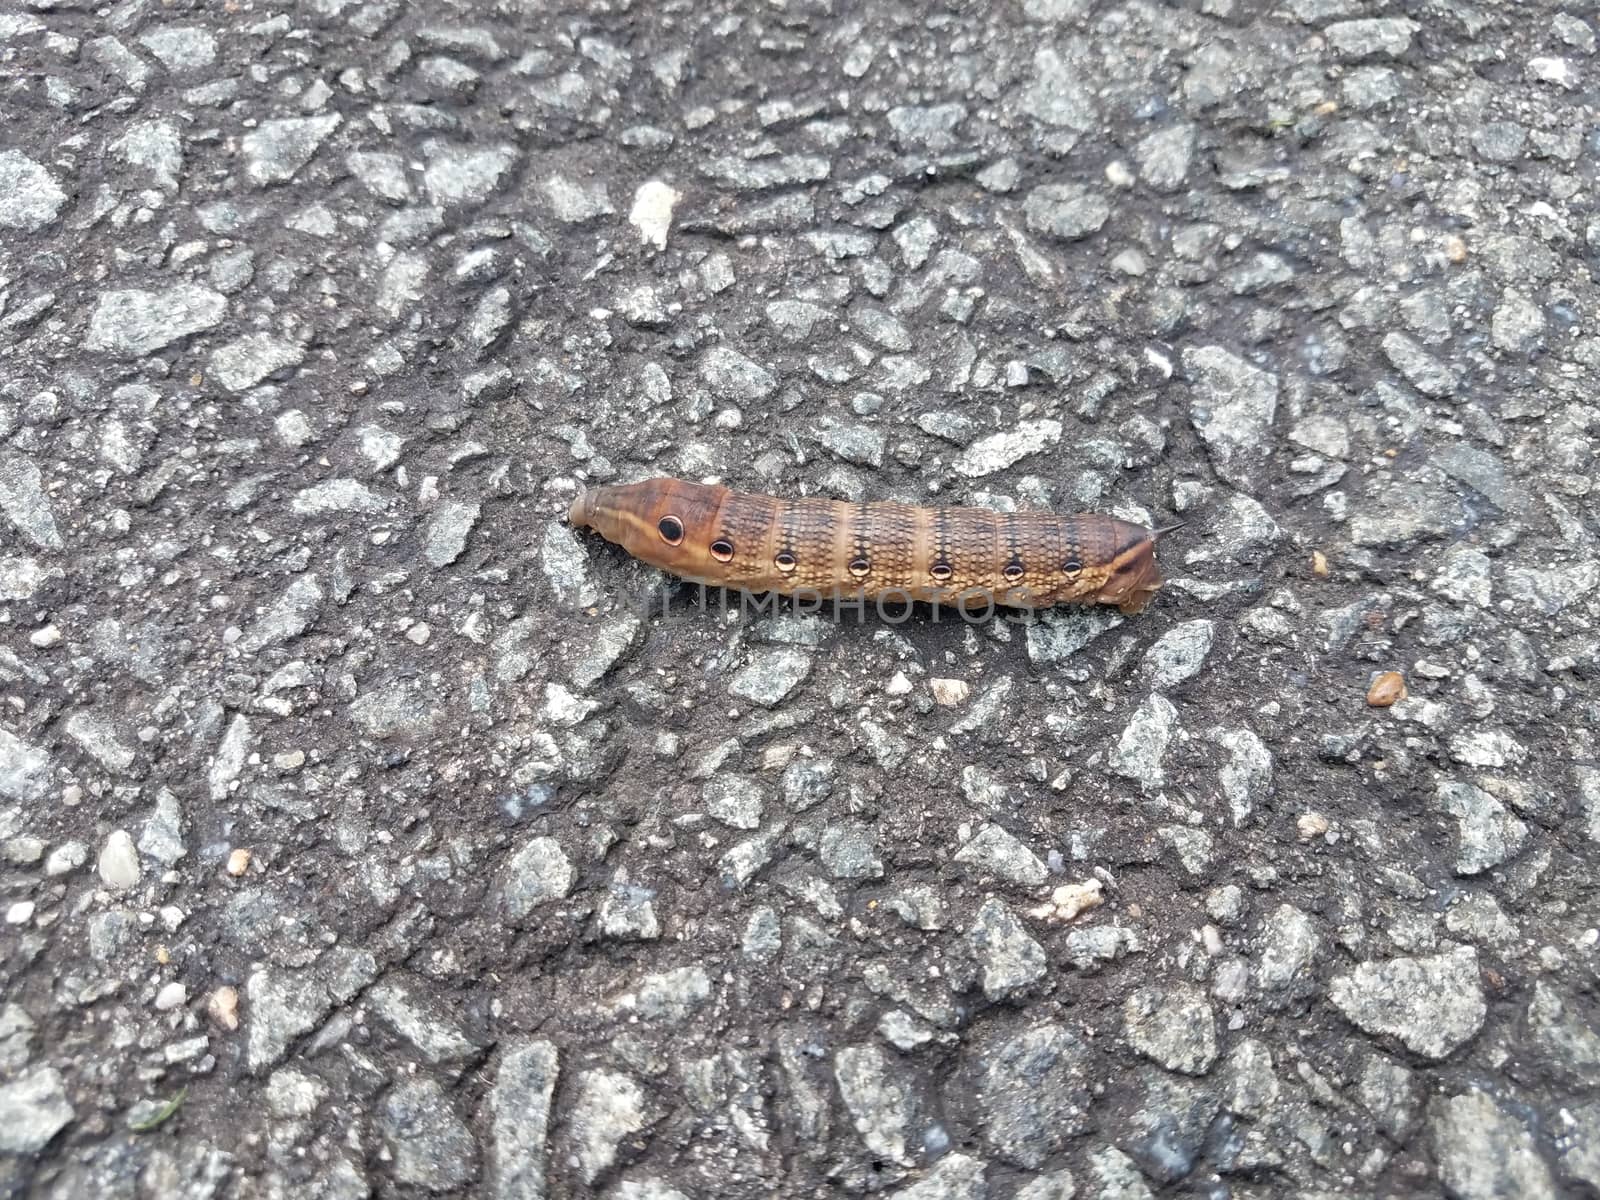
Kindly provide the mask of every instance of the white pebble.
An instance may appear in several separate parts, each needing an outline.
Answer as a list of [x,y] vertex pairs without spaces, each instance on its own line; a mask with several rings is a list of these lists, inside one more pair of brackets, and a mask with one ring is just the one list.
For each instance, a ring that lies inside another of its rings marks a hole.
[[641,240],[661,251],[666,246],[674,207],[681,197],[679,193],[661,180],[648,180],[637,189],[628,222],[640,231]]
[[30,644],[37,648],[44,649],[53,647],[61,642],[62,634],[58,626],[53,623],[44,626],[32,632],[29,636]]
[[103,884],[114,890],[123,891],[134,887],[140,879],[140,866],[137,852],[130,834],[123,830],[117,830],[108,837],[98,859],[98,872]]
[[169,1011],[185,1004],[187,1000],[187,990],[183,984],[176,982],[172,982],[163,986],[157,994],[154,1001],[154,1007],[159,1011]]
[[35,903],[31,901],[19,901],[9,906],[6,912],[5,920],[8,925],[18,926],[26,924],[32,919],[35,911]]
[[87,847],[81,842],[72,841],[64,843],[52,851],[46,859],[45,866],[46,877],[56,877],[70,872],[80,867],[87,861],[88,853]]
[[430,627],[424,622],[418,622],[410,627],[406,632],[406,637],[418,646],[424,645],[429,639],[431,632]]

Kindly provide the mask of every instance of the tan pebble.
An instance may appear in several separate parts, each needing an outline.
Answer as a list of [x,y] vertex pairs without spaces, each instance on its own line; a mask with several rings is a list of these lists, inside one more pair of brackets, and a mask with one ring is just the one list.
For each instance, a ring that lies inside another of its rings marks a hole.
[[1314,106],[1313,113],[1318,116],[1330,116],[1339,111],[1337,102],[1330,100],[1326,100]]
[[306,760],[306,756],[303,750],[297,750],[277,753],[273,756],[273,766],[280,771],[290,771],[295,770],[302,766]]
[[207,1010],[212,1019],[220,1026],[231,1031],[238,1028],[239,1020],[237,1011],[238,999],[237,990],[230,986],[222,986],[213,991],[207,1001]]
[[1406,698],[1407,694],[1404,677],[1397,671],[1387,671],[1378,675],[1370,685],[1365,702],[1372,707],[1390,707],[1398,701]]
[[1083,882],[1063,885],[1054,889],[1048,903],[1031,910],[1031,915],[1039,919],[1063,923],[1071,921],[1083,912],[1098,906],[1104,902],[1102,882],[1097,879],[1090,879]]
[[945,678],[935,678],[930,680],[930,686],[935,702],[943,706],[956,706],[965,702],[970,694],[970,686],[965,680]]
[[1313,575],[1319,578],[1328,578],[1330,571],[1328,560],[1325,554],[1320,551],[1312,551],[1312,569]]
[[248,868],[252,857],[250,849],[244,848],[237,848],[229,854],[226,867],[228,873],[235,877],[242,876]]
[[1451,263],[1460,264],[1468,258],[1468,248],[1465,241],[1457,235],[1450,235],[1445,242],[1445,249],[1447,257]]
[[1298,835],[1302,841],[1308,841],[1327,833],[1331,824],[1325,816],[1317,812],[1308,812],[1299,817],[1297,823]]

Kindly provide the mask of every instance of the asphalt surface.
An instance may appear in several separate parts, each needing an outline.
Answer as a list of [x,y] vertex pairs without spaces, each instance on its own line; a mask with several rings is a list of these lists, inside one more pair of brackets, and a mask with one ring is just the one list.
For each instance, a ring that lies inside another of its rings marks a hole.
[[[1592,1196],[1600,1190],[1598,653],[1595,10],[1593,4],[1217,0],[968,4],[223,4],[26,0],[0,14],[0,946],[0,1194],[35,1197],[791,1197],[882,1193],[914,1200]],[[747,611],[697,598],[563,519],[580,487],[656,475],[715,480],[756,492],[1101,512],[1186,526],[1160,546],[1169,585],[1142,616],[1078,609],[1029,622]]]

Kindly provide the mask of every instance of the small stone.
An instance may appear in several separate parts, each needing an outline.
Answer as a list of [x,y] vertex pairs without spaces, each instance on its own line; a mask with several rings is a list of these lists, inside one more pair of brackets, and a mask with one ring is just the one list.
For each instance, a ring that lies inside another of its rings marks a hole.
[[442,208],[453,206],[474,206],[485,202],[498,188],[517,161],[518,154],[514,146],[448,146],[436,150],[423,173],[423,189],[431,203]]
[[584,224],[615,213],[605,181],[580,181],[561,174],[555,174],[541,182],[540,190],[556,219],[567,224]]
[[866,1148],[875,1156],[902,1165],[910,1165],[906,1140],[913,1113],[912,1093],[891,1069],[890,1059],[876,1046],[847,1046],[839,1048],[834,1057],[834,1072],[840,1095]]
[[384,1142],[392,1161],[396,1181],[433,1192],[453,1191],[469,1183],[477,1173],[477,1142],[438,1081],[423,1077],[405,1077],[384,1096],[373,1117],[374,1130]]
[[1069,241],[1086,237],[1102,228],[1111,215],[1110,205],[1103,195],[1079,184],[1046,184],[1034,189],[1024,203],[1024,217],[1029,230]]
[[588,689],[596,684],[642,640],[645,632],[645,622],[638,615],[627,613],[614,618],[595,630],[587,645],[574,662],[570,674],[573,684],[580,689]]
[[62,633],[58,626],[52,623],[32,632],[29,636],[29,643],[36,648],[43,649],[49,649],[59,644],[62,639]]
[[244,653],[253,654],[271,646],[295,639],[305,632],[316,620],[324,600],[324,592],[316,576],[308,573],[295,577],[279,593],[249,632],[240,638],[238,645]]
[[987,1000],[997,1002],[1022,992],[1046,975],[1047,959],[1044,950],[1029,934],[1022,924],[1001,901],[990,897],[980,908],[967,932],[967,942],[981,969],[982,987]]
[[559,1073],[559,1052],[553,1042],[515,1040],[503,1050],[489,1099],[493,1133],[489,1140],[496,1200],[543,1200],[546,1194],[548,1152],[547,1147],[553,1097]]
[[187,1003],[188,995],[186,987],[181,983],[174,981],[163,986],[158,992],[154,1000],[154,1006],[157,1011],[169,1011],[181,1007]]
[[1228,753],[1228,760],[1219,768],[1218,782],[1227,801],[1234,826],[1241,827],[1251,818],[1257,805],[1271,792],[1275,761],[1261,738],[1250,730],[1216,727],[1207,735]]
[[639,232],[642,241],[658,250],[665,250],[674,208],[681,198],[681,194],[662,181],[651,179],[637,188],[628,220]]
[[133,289],[100,293],[83,343],[87,349],[132,358],[146,356],[220,324],[227,313],[227,297],[207,288],[184,284],[156,292]]
[[1045,864],[1017,838],[999,825],[990,824],[983,827],[954,854],[953,861],[975,869],[981,879],[999,879],[1021,886],[1038,886],[1046,881],[1048,874]]
[[88,861],[89,849],[83,842],[69,841],[59,846],[48,855],[45,861],[45,875],[49,878],[55,878],[78,869]]
[[1274,911],[1263,929],[1262,946],[1255,973],[1257,986],[1274,997],[1275,1006],[1307,994],[1315,988],[1314,966],[1322,942],[1314,922],[1304,911],[1284,903]]
[[430,565],[437,569],[450,565],[464,552],[468,538],[481,516],[481,507],[478,503],[459,500],[445,500],[438,505],[427,523],[424,534],[424,554]]
[[231,1031],[235,1030],[239,1027],[238,1006],[238,994],[235,988],[225,985],[214,990],[207,999],[207,1012],[210,1017],[219,1027]]
[[1475,1091],[1450,1098],[1435,1100],[1429,1109],[1429,1127],[1440,1178],[1449,1195],[1464,1200],[1499,1200],[1513,1196],[1520,1200],[1553,1200],[1560,1195],[1531,1129],[1521,1120],[1500,1108],[1489,1095]]
[[19,926],[28,924],[33,918],[36,906],[33,901],[24,900],[12,903],[5,911],[5,923],[12,926]]
[[760,159],[750,159],[731,155],[710,161],[703,169],[704,174],[713,180],[741,190],[761,190],[792,187],[825,181],[831,173],[831,165],[827,159],[813,156],[791,155]]
[[1084,55],[1064,55],[1048,42],[1034,52],[1032,79],[1019,95],[1018,104],[1023,112],[1044,124],[1083,133],[1095,127],[1100,118],[1090,67]]
[[524,845],[508,862],[502,893],[508,915],[515,921],[527,919],[541,904],[568,896],[576,875],[570,861],[557,841],[549,837],[535,837]]
[[1217,1040],[1214,1015],[1205,993],[1190,984],[1178,984],[1168,987],[1143,987],[1131,994],[1124,1006],[1124,1023],[1129,1042],[1135,1050],[1168,1069],[1192,1075],[1202,1075],[1209,1071],[1217,1056]]
[[702,789],[702,800],[709,815],[724,824],[736,829],[753,830],[760,826],[765,799],[764,790],[757,781],[747,776],[735,774],[724,774],[707,782]]
[[1062,422],[1049,418],[1020,422],[1014,430],[994,433],[978,440],[961,453],[953,464],[957,473],[970,478],[983,477],[1011,467],[1025,458],[1057,445],[1062,437]]
[[63,1078],[55,1068],[36,1067],[21,1074],[0,1086],[0,1152],[9,1155],[34,1155],[39,1153],[75,1118],[75,1111],[68,1098]]
[[1048,903],[1030,910],[1030,915],[1038,919],[1067,924],[1083,913],[1104,903],[1104,886],[1099,879],[1092,879],[1058,886],[1052,892]]
[[753,403],[767,398],[777,390],[778,380],[773,374],[748,358],[724,346],[713,346],[702,354],[699,366],[700,377],[720,399],[738,403]]
[[299,516],[317,516],[343,512],[349,512],[373,515],[383,512],[387,506],[387,501],[358,480],[341,478],[328,480],[300,490],[291,503],[291,510]]
[[0,227],[18,229],[27,234],[37,233],[58,217],[69,196],[45,167],[15,150],[0,151],[0,196],[6,197],[6,202],[0,205]]
[[1108,765],[1115,774],[1139,783],[1146,790],[1158,788],[1166,781],[1162,761],[1172,741],[1181,734],[1176,709],[1165,697],[1157,693],[1148,697],[1132,715],[1110,757]]
[[1023,177],[1021,166],[1015,158],[1007,157],[998,160],[978,173],[976,177],[978,184],[989,191],[1002,194],[1013,192]]
[[1407,698],[1407,691],[1403,674],[1395,671],[1387,671],[1379,674],[1373,679],[1366,696],[1366,703],[1371,707],[1391,707],[1396,703]]
[[1476,875],[1500,865],[1519,854],[1528,838],[1528,828],[1524,822],[1507,811],[1500,801],[1482,789],[1464,782],[1445,781],[1438,783],[1437,796],[1440,807],[1459,822],[1455,870],[1461,876]]
[[1511,121],[1486,122],[1473,128],[1471,138],[1473,147],[1482,158],[1490,162],[1513,163],[1522,159],[1526,153],[1528,134],[1527,129],[1519,123]]
[[1199,673],[1213,645],[1215,630],[1214,621],[1199,619],[1175,626],[1162,635],[1146,652],[1144,658],[1147,675],[1152,688],[1164,690],[1190,679]]
[[133,124],[110,148],[127,164],[148,173],[151,181],[158,187],[174,192],[178,190],[183,164],[182,141],[177,127],[169,121],[153,120]]
[[389,203],[399,205],[404,204],[412,198],[412,191],[404,157],[398,154],[355,151],[346,156],[346,165],[353,176],[374,196]]
[[322,144],[342,124],[343,118],[339,113],[327,113],[319,116],[264,121],[256,130],[245,135],[241,142],[246,161],[246,177],[257,187],[288,181],[310,161]]
[[252,856],[251,851],[246,848],[236,848],[231,851],[227,860],[225,869],[230,876],[237,877],[242,877],[249,867]]
[[1327,817],[1318,812],[1308,812],[1297,818],[1297,835],[1301,841],[1310,841],[1327,833],[1331,826]]
[[1508,287],[1503,292],[1492,319],[1491,332],[1493,342],[1497,348],[1509,354],[1523,355],[1532,352],[1538,346],[1544,331],[1545,319],[1539,306],[1517,289]]
[[1196,144],[1195,126],[1184,124],[1152,132],[1141,140],[1135,151],[1141,177],[1150,187],[1162,192],[1173,192],[1182,188],[1187,181]]
[[116,830],[109,836],[100,853],[97,864],[97,871],[102,882],[112,891],[126,891],[136,886],[140,878],[140,866],[137,852],[132,837],[126,830]]
[[972,1064],[961,1071],[946,1089],[947,1102],[980,1097],[975,1111],[986,1145],[1003,1161],[1031,1171],[1066,1151],[1072,1140],[1088,1131],[1087,1112],[1092,1102],[1095,1053],[1085,1036],[1064,1025],[1046,1021],[1014,1031],[1001,1026],[973,1044]]
[[1279,384],[1278,376],[1251,364],[1219,346],[1207,346],[1185,351],[1183,362],[1193,382],[1189,414],[1219,475],[1241,491],[1254,492],[1260,488],[1259,470],[1265,447],[1271,443],[1270,432],[1276,413]]
[[876,852],[876,837],[872,828],[859,822],[847,821],[827,824],[819,841],[818,858],[834,878],[853,880],[879,878],[883,873],[883,865]]
[[64,545],[50,502],[43,488],[43,477],[38,467],[30,458],[18,453],[0,453],[0,510],[26,539],[41,550],[62,550]]
[[965,703],[970,695],[970,686],[965,680],[942,678],[929,679],[929,685],[933,698],[937,704],[946,707],[954,707]]
[[735,698],[766,707],[772,707],[787,698],[809,675],[813,661],[810,654],[794,648],[761,649],[752,654],[750,661],[734,675],[729,684],[729,691]]
[[1329,985],[1329,1000],[1354,1024],[1371,1034],[1393,1036],[1415,1053],[1434,1060],[1444,1059],[1475,1037],[1481,1028],[1487,1013],[1475,949],[1462,947],[1438,955],[1362,962],[1352,972],[1336,976]]
[[1415,339],[1404,333],[1391,332],[1382,339],[1382,348],[1389,361],[1417,390],[1430,397],[1444,397],[1453,395],[1457,387],[1457,378],[1452,368],[1431,355]]
[[648,1122],[646,1096],[639,1084],[630,1077],[617,1072],[596,1069],[584,1072],[578,1079],[566,1118],[574,1161],[584,1183],[589,1184],[613,1165],[624,1141],[645,1128]]
[[305,354],[302,346],[264,333],[247,335],[221,346],[212,353],[209,365],[209,375],[216,382],[231,392],[243,392],[281,371],[300,364]]
[[1409,50],[1413,36],[1421,28],[1418,23],[1407,18],[1395,17],[1351,20],[1334,22],[1325,28],[1324,35],[1329,45],[1337,55],[1346,60],[1354,60],[1373,56],[1398,58]]
[[139,36],[139,43],[154,55],[168,71],[176,73],[201,70],[214,64],[217,57],[216,38],[210,31],[198,26],[160,24]]

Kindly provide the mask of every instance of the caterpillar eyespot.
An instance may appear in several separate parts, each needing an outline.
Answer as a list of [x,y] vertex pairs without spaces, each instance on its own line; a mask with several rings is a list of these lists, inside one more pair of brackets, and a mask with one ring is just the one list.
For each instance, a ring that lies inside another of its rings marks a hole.
[[[1163,584],[1154,553],[1159,532],[1102,514],[1060,514],[1044,511],[1003,514],[984,508],[926,508],[894,503],[778,498],[660,477],[626,485],[597,487],[576,497],[568,514],[573,525],[594,530],[638,559],[686,579],[758,593],[829,595],[966,605],[975,592],[1015,607],[1019,591],[1008,586],[1028,577],[1025,605],[1108,604],[1130,614],[1144,610]],[[747,550],[743,560],[734,564],[736,544]]]

